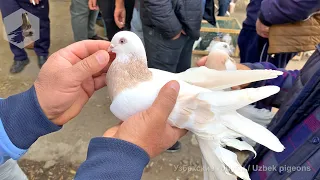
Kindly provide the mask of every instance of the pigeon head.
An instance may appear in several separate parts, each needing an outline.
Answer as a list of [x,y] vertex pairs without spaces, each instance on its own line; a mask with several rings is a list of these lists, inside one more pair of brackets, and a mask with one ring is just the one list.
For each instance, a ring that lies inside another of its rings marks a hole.
[[233,54],[232,53],[232,50],[229,44],[225,42],[218,42],[214,44],[211,49],[210,52],[213,51],[217,50],[222,51],[228,54],[229,55]]
[[141,40],[135,33],[128,31],[121,31],[117,33],[116,33],[112,39],[111,44],[109,48],[109,51],[111,51],[116,54],[117,57],[125,57],[136,56],[140,58],[145,58],[146,60],[146,53],[144,47],[144,46]]

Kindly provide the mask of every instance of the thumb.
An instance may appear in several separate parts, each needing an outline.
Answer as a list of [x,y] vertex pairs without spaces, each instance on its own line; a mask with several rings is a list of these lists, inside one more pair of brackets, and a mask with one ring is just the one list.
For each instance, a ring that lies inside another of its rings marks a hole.
[[167,121],[168,118],[174,107],[176,103],[177,98],[179,93],[180,86],[178,82],[176,81],[170,81],[165,85],[163,86],[158,95],[152,106],[147,110],[149,111],[148,113],[151,117],[152,115],[151,119],[155,119],[163,121]]
[[110,58],[108,52],[103,50],[100,50],[95,53],[80,61],[73,66],[71,68],[72,75],[74,76],[76,81],[80,81],[81,82],[85,80],[95,74],[101,71],[108,63]]

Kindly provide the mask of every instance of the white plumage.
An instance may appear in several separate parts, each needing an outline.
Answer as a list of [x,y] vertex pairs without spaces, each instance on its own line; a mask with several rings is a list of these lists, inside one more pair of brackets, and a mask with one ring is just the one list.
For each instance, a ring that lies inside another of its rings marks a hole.
[[[278,71],[268,70],[242,71],[218,71],[209,69],[205,67],[196,68],[192,68],[182,73],[176,74],[155,69],[148,68],[144,47],[138,36],[131,32],[125,31],[121,31],[115,35],[111,42],[112,45],[110,50],[116,53],[116,58],[111,65],[107,74],[107,80],[108,90],[112,100],[111,111],[115,116],[122,120],[126,120],[131,116],[150,107],[163,85],[172,80],[177,80],[180,84],[180,90],[177,102],[172,112],[169,117],[169,123],[174,126],[187,129],[195,134],[198,140],[205,161],[209,167],[213,169],[217,166],[230,168],[230,173],[226,168],[221,172],[216,172],[212,175],[219,179],[229,173],[233,180],[237,176],[243,179],[250,179],[246,169],[242,168],[238,162],[234,153],[224,148],[226,146],[230,146],[240,150],[248,150],[254,152],[253,148],[245,142],[235,139],[238,137],[248,137],[260,143],[277,152],[283,151],[284,147],[277,138],[270,131],[246,118],[237,113],[236,110],[257,101],[279,92],[279,87],[273,86],[269,86],[253,89],[254,88],[235,91],[219,91],[233,86],[260,80],[275,78],[283,73]],[[214,179],[213,176],[208,179]]]

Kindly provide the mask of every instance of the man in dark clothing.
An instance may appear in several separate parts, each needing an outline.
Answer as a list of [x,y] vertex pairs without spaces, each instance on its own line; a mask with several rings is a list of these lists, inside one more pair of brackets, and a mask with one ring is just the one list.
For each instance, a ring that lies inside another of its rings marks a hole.
[[198,1],[166,0],[159,1],[157,0],[151,0],[147,1],[141,1],[141,18],[143,26],[143,31],[145,44],[149,67],[177,73],[184,71],[191,67],[192,46],[193,48],[194,41],[198,39],[200,35],[200,30],[203,11],[203,5]]
[[[40,19],[40,32],[36,32],[39,34],[39,38],[34,45],[34,49],[38,57],[38,64],[40,68],[46,61],[49,53],[50,41],[50,31],[49,8],[49,4],[48,0],[40,0],[42,1],[37,0],[35,5],[32,4],[32,0],[12,0],[8,1],[4,0],[0,0],[0,9],[4,20],[7,17],[20,9],[24,9],[25,11],[29,12],[35,16]],[[24,49],[17,46],[11,43],[10,44],[10,48],[14,56],[14,62],[10,70],[11,73],[20,73],[29,62],[28,56]],[[24,42],[24,38],[22,28],[17,31],[18,32],[15,38],[15,42]],[[7,32],[8,36],[10,35],[10,32]],[[9,26],[6,23],[5,26]],[[8,31],[8,27],[6,27],[7,31]]]
[[[110,41],[114,35],[121,30],[116,24],[114,19],[115,3],[116,0],[89,0],[89,8],[92,10],[97,9],[95,8],[98,4],[103,19],[105,23],[105,27],[107,32],[107,37]],[[125,1],[126,13],[125,26],[122,28],[125,30],[130,30],[130,24],[132,17],[134,6],[135,0],[127,0]]]
[[239,36],[238,43],[240,50],[240,55],[241,63],[250,62],[252,63],[257,62],[261,62],[265,61],[270,62],[280,68],[285,67],[290,59],[296,55],[296,53],[281,53],[273,55],[268,55],[267,50],[268,52],[268,29],[271,25],[288,23],[300,21],[306,19],[310,14],[318,9],[319,10],[319,0],[312,0],[308,1],[304,0],[291,1],[271,0],[251,0],[247,8],[247,18],[243,23],[243,27],[241,31]]

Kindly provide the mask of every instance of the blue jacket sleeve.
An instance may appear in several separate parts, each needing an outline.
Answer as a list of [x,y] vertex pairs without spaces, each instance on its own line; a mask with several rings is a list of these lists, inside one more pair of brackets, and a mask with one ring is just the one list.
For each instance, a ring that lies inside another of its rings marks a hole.
[[251,83],[249,87],[255,87],[253,88],[270,85],[274,85],[280,87],[280,92],[268,98],[261,100],[255,105],[259,108],[268,107],[268,106],[279,107],[283,101],[286,96],[288,92],[292,87],[296,79],[299,75],[300,71],[298,70],[291,71],[280,68],[278,68],[274,65],[272,63],[266,62],[263,62],[259,63],[242,63],[247,66],[251,69],[267,69],[278,70],[283,72],[283,75],[278,77],[274,79],[267,80],[255,82],[256,83]]
[[282,24],[296,22],[301,21],[306,19],[313,13],[320,10],[320,1],[318,0],[263,0],[261,4],[261,8],[259,18],[261,22],[267,26],[270,26],[274,24]]
[[4,161],[10,157],[16,160],[20,158],[27,150],[39,137],[50,133],[59,130],[61,127],[54,124],[49,120],[47,118],[43,112],[38,102],[34,86],[27,91],[16,95],[11,96],[6,99],[0,99],[0,160]]
[[149,157],[147,153],[141,148],[133,144],[119,139],[98,137],[91,140],[88,151],[86,160],[79,168],[75,177],[75,180],[99,180],[103,179],[114,180],[140,180],[145,166],[149,163]]

